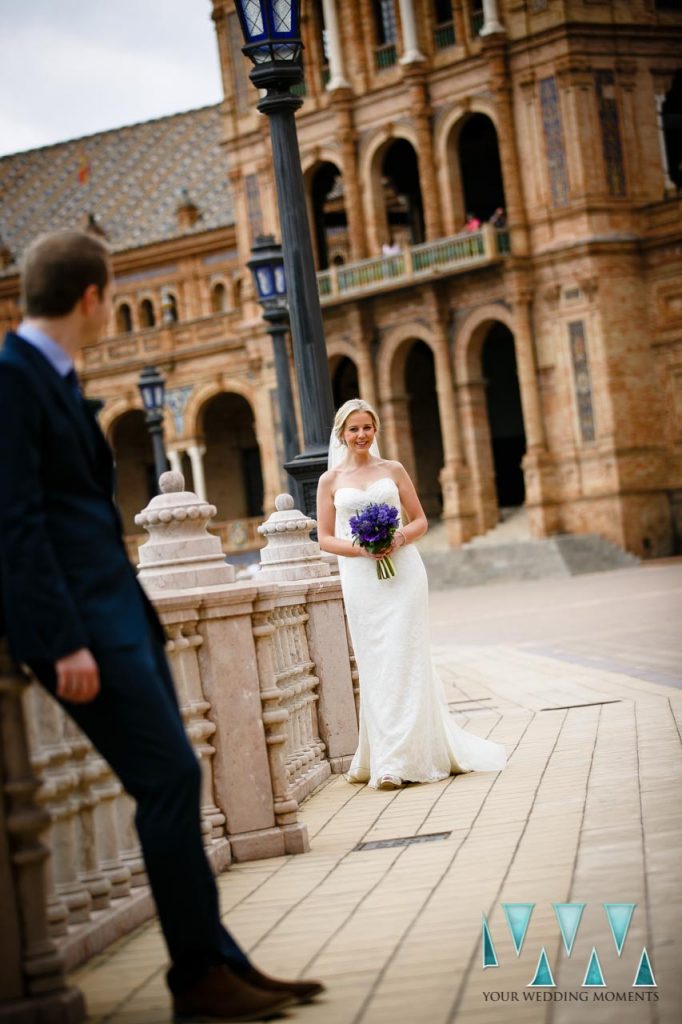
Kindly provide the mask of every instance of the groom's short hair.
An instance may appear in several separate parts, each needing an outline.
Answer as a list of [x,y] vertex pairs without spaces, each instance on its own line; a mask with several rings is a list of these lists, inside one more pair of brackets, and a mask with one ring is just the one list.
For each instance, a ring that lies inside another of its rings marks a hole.
[[31,317],[59,318],[71,312],[88,287],[95,284],[101,296],[110,278],[110,254],[106,245],[98,238],[85,232],[74,230],[63,230],[40,236],[31,244],[24,255],[22,269],[22,306],[24,314]]

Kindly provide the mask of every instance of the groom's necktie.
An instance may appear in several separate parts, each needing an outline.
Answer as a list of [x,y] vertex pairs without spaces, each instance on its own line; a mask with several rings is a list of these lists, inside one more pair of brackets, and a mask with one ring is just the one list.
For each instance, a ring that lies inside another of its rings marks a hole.
[[64,380],[68,386],[74,397],[80,405],[83,397],[79,379],[75,369],[73,366],[65,376]]

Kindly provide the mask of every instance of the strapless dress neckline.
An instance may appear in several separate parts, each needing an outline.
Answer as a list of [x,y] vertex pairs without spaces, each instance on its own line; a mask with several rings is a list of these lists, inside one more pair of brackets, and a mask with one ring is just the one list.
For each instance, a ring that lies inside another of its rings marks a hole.
[[398,490],[398,486],[392,478],[388,476],[383,476],[373,481],[365,488],[346,486],[339,487],[334,493],[334,498],[339,493],[346,490],[353,491],[360,493],[368,493],[375,485],[389,480]]

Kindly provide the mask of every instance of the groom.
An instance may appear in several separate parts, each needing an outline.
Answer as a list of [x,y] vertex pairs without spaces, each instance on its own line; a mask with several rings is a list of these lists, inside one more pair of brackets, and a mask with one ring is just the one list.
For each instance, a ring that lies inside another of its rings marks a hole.
[[262,1019],[295,1002],[306,1002],[324,990],[318,982],[274,980],[256,969],[221,923],[215,882],[202,845],[200,826],[200,767],[184,731],[164,648],[163,630],[126,556],[118,513],[113,502],[113,462],[109,448],[81,394],[73,363],[79,350],[100,340],[111,312],[112,271],[108,250],[98,238],[77,231],[63,231],[39,238],[26,253],[22,276],[22,301],[25,318],[15,333],[8,333],[0,357],[0,580],[7,638],[15,661],[26,663],[91,740],[137,803],[136,820],[148,876],[172,964],[168,976],[176,1016],[229,1021]]

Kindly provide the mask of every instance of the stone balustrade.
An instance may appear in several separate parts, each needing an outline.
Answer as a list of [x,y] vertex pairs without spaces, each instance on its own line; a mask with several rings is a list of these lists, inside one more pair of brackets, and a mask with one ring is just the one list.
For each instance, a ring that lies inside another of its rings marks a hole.
[[496,262],[510,254],[509,232],[505,229],[497,229],[486,223],[479,231],[459,234],[406,248],[397,253],[332,267],[317,274],[320,301],[324,305],[395,286],[400,287],[445,273],[464,272],[475,267]]
[[234,347],[241,347],[243,342],[238,335],[238,326],[241,319],[241,311],[231,310],[223,314],[216,313],[190,320],[167,323],[133,332],[116,335],[97,344],[83,349],[83,379],[88,380],[88,374],[98,371],[101,367],[114,365],[122,368],[129,364],[136,366],[153,361],[168,354],[191,350],[193,354],[216,347],[222,350],[230,343],[225,340],[232,338]]
[[[220,539],[206,529],[216,508],[185,490],[181,474],[168,472],[161,478],[162,491],[136,519],[150,537],[140,549],[139,576],[158,610],[168,638],[167,651],[187,732],[202,767],[202,829],[207,852],[216,870],[226,869],[230,862],[305,852],[310,846],[305,826],[299,819],[299,803],[332,773],[346,770],[357,744],[357,676],[349,647],[339,579],[310,535],[314,523],[295,509],[289,495],[278,497],[275,512],[260,528],[262,570],[249,582],[234,582],[234,569],[225,562]],[[3,802],[0,808],[0,848],[15,814],[27,830],[13,870],[0,849],[0,893],[3,908],[28,888],[17,874],[31,875],[32,908],[42,919],[43,938],[29,947],[31,958],[44,949],[62,1001],[71,1014],[54,1020],[82,1020],[82,1003],[63,989],[63,973],[154,914],[133,819],[134,805],[91,744],[39,685],[21,686],[5,660],[0,687],[0,722],[14,731],[12,743],[3,750]],[[0,1021],[6,1001],[22,997],[18,959],[12,967],[0,968]],[[37,782],[24,782],[20,801],[12,778],[26,776],[29,754]],[[50,857],[34,838],[41,828]],[[33,811],[17,806],[33,794]],[[27,850],[36,860],[31,872],[25,865]],[[27,727],[17,725],[24,703]],[[20,958],[21,940],[12,939]],[[25,754],[16,746],[24,736]]]

